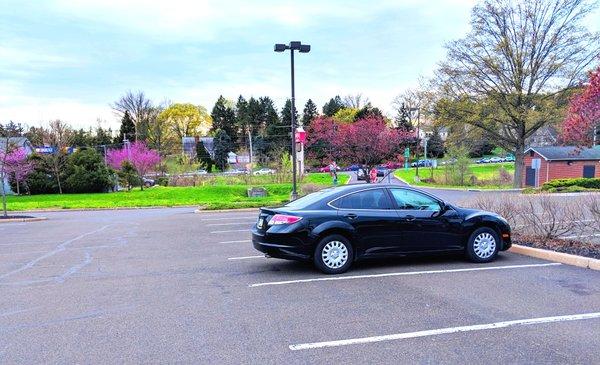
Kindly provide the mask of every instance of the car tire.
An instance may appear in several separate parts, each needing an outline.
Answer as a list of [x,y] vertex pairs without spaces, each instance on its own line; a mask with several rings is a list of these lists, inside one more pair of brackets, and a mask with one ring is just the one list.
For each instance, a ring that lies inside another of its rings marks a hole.
[[352,246],[347,238],[341,235],[334,234],[325,237],[320,241],[315,250],[314,257],[314,264],[319,270],[326,274],[340,274],[346,272],[352,264],[354,259],[354,254]]
[[466,252],[466,256],[470,261],[478,263],[485,263],[493,261],[498,254],[501,242],[497,232],[489,227],[482,227],[475,230],[470,236],[467,243]]

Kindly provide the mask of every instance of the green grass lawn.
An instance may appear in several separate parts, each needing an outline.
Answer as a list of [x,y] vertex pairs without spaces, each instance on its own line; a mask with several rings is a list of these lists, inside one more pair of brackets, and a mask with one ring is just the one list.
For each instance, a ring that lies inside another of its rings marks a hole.
[[[220,184],[190,187],[167,187],[157,186],[141,191],[138,187],[129,192],[98,193],[88,194],[53,194],[26,196],[8,196],[8,210],[15,211],[49,209],[79,209],[112,208],[171,206],[201,206],[207,209],[224,209],[245,208],[278,205],[288,201],[291,190],[291,183],[278,184],[248,185],[241,184],[233,185]],[[328,186],[332,184],[331,177],[327,174],[309,174],[303,178],[302,183]],[[262,198],[247,198],[247,189],[253,186],[264,186],[267,190],[269,196]],[[341,185],[350,178],[345,175],[340,175]]]
[[[302,181],[304,183],[316,184],[321,185],[332,185],[332,176],[328,173],[310,173],[305,175]],[[338,173],[338,185],[344,185],[349,181],[350,177],[348,174]]]
[[476,177],[478,182],[475,186],[468,184],[463,186],[457,185],[448,185],[442,183],[445,175],[445,171],[443,166],[433,169],[434,183],[423,181],[431,178],[431,168],[419,168],[419,176],[421,181],[415,182],[416,169],[412,168],[408,170],[400,169],[395,171],[395,176],[407,182],[412,185],[419,186],[444,187],[463,188],[497,189],[502,188],[511,188],[512,184],[498,184],[499,170],[502,166],[511,176],[514,172],[514,163],[498,163],[496,164],[479,164],[470,166],[470,173]]

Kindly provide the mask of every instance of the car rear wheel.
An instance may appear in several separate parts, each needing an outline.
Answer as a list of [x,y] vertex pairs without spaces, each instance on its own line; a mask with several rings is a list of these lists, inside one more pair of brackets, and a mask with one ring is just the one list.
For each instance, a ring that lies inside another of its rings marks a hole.
[[496,258],[499,250],[500,240],[497,232],[490,228],[486,227],[482,227],[474,231],[469,238],[467,245],[466,252],[467,256],[471,261],[480,263],[491,262]]
[[348,270],[352,264],[353,260],[353,250],[351,244],[344,236],[338,235],[330,235],[321,240],[315,249],[314,260],[315,265],[318,269],[327,274],[339,274]]

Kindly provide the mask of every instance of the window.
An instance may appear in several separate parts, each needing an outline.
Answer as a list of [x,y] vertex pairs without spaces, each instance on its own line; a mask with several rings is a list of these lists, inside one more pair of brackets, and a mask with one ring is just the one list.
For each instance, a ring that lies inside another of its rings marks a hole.
[[391,209],[391,202],[387,194],[384,189],[371,189],[347,195],[330,203],[335,207],[342,209]]
[[391,189],[392,195],[396,202],[398,209],[405,210],[417,210],[440,211],[440,204],[434,199],[428,196],[414,191],[402,189]]

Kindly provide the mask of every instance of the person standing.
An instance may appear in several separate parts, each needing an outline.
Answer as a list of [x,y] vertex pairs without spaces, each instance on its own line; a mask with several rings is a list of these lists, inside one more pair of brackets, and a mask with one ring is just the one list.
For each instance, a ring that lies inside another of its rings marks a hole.
[[374,166],[370,171],[370,182],[373,183],[377,182],[377,170]]
[[333,180],[333,185],[337,185],[338,180],[337,171],[338,167],[335,161],[333,160],[332,160],[330,165],[329,166],[329,171],[331,176]]

